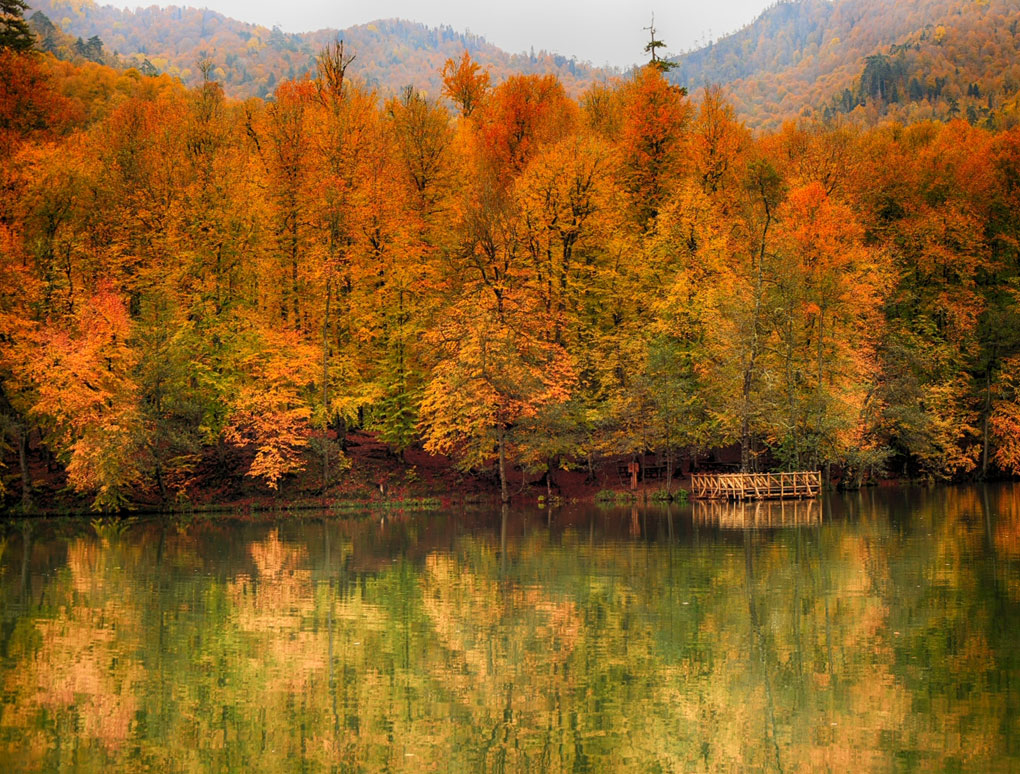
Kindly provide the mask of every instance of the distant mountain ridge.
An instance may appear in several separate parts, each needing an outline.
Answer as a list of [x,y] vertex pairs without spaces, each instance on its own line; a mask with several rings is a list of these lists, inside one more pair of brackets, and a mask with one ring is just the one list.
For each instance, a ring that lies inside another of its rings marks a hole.
[[[695,99],[703,86],[720,85],[741,119],[755,129],[771,129],[790,119],[849,120],[871,126],[885,120],[909,122],[959,118],[996,127],[1020,122],[1020,0],[782,0],[740,30],[702,48],[677,56],[669,79],[688,88]],[[33,0],[30,12],[40,10],[56,27],[47,44],[64,55],[111,63],[112,54],[146,72],[166,72],[193,86],[201,80],[198,61],[211,61],[211,75],[232,97],[269,97],[278,82],[314,71],[316,54],[339,36],[356,55],[353,73],[385,96],[411,84],[434,96],[440,93],[443,62],[469,51],[497,82],[514,73],[553,73],[575,97],[593,83],[622,74],[554,54],[511,55],[476,35],[399,20],[382,20],[341,30],[328,29],[296,34],[238,21],[212,11],[179,7],[121,10],[86,0]]]
[[609,76],[606,70],[556,54],[509,54],[479,36],[457,32],[447,26],[435,28],[399,19],[382,20],[341,30],[327,29],[303,33],[288,33],[232,19],[214,11],[184,7],[120,9],[86,0],[30,0],[27,16],[40,11],[66,35],[86,41],[97,36],[109,53],[115,52],[127,61],[147,59],[157,71],[175,75],[191,86],[201,81],[198,62],[207,58],[212,64],[212,77],[221,83],[228,94],[240,98],[269,96],[280,80],[295,78],[315,69],[315,57],[326,44],[341,37],[357,57],[353,70],[366,83],[384,93],[395,93],[409,84],[437,96],[441,89],[440,71],[447,58],[459,58],[465,49],[498,80],[516,72],[554,73],[571,93],[578,94],[595,80]]

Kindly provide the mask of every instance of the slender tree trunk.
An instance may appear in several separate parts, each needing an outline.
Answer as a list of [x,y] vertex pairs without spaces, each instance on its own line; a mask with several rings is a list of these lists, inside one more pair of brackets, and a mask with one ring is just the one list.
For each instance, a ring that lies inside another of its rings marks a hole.
[[751,449],[751,430],[750,426],[751,396],[757,359],[759,352],[759,330],[764,279],[762,264],[764,260],[764,235],[763,237],[755,294],[754,312],[752,319],[752,331],[751,348],[743,376],[742,395],[741,452],[741,471],[746,473],[750,471]]
[[[824,336],[825,310],[824,303],[820,303],[818,340],[817,345],[817,380],[816,395],[818,428],[822,427],[824,423],[823,401],[824,359]],[[829,488],[830,482],[830,462],[826,459],[825,470],[825,489]],[[822,461],[822,446],[816,443],[816,447],[814,451],[816,463]]]
[[161,464],[157,458],[154,469],[154,473],[157,485],[160,495],[160,501],[164,506],[168,501],[168,494]]
[[510,499],[506,474],[505,445],[505,427],[501,424],[498,429],[498,435],[497,439],[498,449],[498,462],[501,493],[501,501],[504,505],[508,504]]
[[553,462],[551,459],[547,464],[546,484],[547,494],[547,506],[551,508],[552,502],[552,489],[551,491],[552,484]]
[[507,534],[508,508],[505,502],[501,508],[501,524],[500,547],[500,572],[501,578],[505,577],[507,564]]
[[26,513],[32,509],[31,490],[31,481],[28,463],[28,431],[24,424],[18,424],[18,451],[22,488],[22,510]]
[[750,441],[749,402],[748,398],[749,394],[750,371],[745,373],[744,396],[744,415],[742,419],[741,430],[741,472],[746,473],[750,471]]
[[298,262],[296,242],[295,236],[295,244],[292,250],[291,265],[292,305],[293,303],[294,327],[301,327],[299,297]]
[[767,237],[771,224],[772,214],[768,199],[763,190],[762,195],[765,212],[765,220],[762,229],[755,270],[754,304],[751,325],[751,346],[743,377],[741,437],[741,471],[747,473],[750,469],[751,447],[750,408],[750,399],[757,359],[759,352],[759,331],[764,291],[764,262],[766,257]]
[[786,364],[788,419],[793,447],[793,470],[800,470],[800,453],[796,412],[796,401],[794,391],[793,364],[793,337],[792,314],[788,319],[787,332]]
[[23,549],[20,582],[20,598],[23,604],[27,604],[31,596],[31,584],[30,563],[32,554],[33,542],[33,527],[31,521],[27,520],[22,522],[22,531]]
[[327,278],[326,287],[325,309],[322,332],[322,399],[323,409],[322,428],[323,432],[322,447],[322,494],[325,496],[329,480],[329,456],[328,433],[329,405],[328,380],[329,372],[329,346],[328,339],[330,304],[330,284]]
[[981,477],[983,481],[987,479],[989,459],[989,425],[991,401],[991,366],[990,363],[986,373],[985,402],[983,414],[982,429],[982,462]]

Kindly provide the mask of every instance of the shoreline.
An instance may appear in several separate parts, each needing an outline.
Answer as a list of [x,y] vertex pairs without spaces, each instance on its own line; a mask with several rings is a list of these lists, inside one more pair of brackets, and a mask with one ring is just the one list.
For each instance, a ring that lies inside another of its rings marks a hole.
[[[146,503],[111,511],[95,511],[84,505],[76,507],[70,504],[39,506],[24,514],[13,507],[0,515],[0,523],[40,519],[120,520],[132,518],[163,518],[244,519],[256,516],[280,516],[341,518],[366,514],[409,513],[422,514],[464,509],[490,508],[496,510],[501,508],[498,491],[455,495],[453,489],[444,492],[422,493],[359,499],[339,497],[325,498],[296,497],[292,499],[265,497],[253,497],[172,507],[159,507]],[[617,507],[686,506],[694,502],[689,496],[689,478],[679,479],[671,497],[666,497],[663,486],[640,489],[603,488],[574,497],[555,496],[550,500],[543,494],[517,495],[507,506],[512,509],[552,510],[580,506],[594,506],[609,509]],[[833,486],[823,489],[823,494],[862,492],[870,490],[909,489],[931,490],[945,488],[1015,483],[1014,479],[998,479],[986,481],[933,481],[926,479],[889,479],[877,480],[854,491]]]

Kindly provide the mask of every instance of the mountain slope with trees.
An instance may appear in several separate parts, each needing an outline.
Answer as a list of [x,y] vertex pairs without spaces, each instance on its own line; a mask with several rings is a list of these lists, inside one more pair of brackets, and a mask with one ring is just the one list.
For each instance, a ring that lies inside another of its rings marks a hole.
[[475,35],[456,32],[449,27],[430,28],[419,23],[390,19],[340,30],[331,29],[295,34],[238,21],[209,10],[185,7],[120,9],[86,0],[31,0],[27,17],[39,12],[65,34],[83,41],[98,38],[108,51],[128,60],[147,60],[158,72],[170,74],[193,86],[202,81],[201,62],[209,63],[211,77],[222,85],[227,95],[238,98],[270,96],[278,82],[315,72],[315,58],[322,48],[340,38],[357,57],[357,75],[368,85],[392,96],[408,85],[438,97],[442,87],[440,72],[445,60],[469,51],[474,59],[489,70],[496,81],[515,73],[553,73],[575,95],[597,78],[605,77],[604,71],[566,57],[545,52],[513,56]]
[[[742,120],[754,129],[775,128],[789,119],[842,120],[871,126],[885,120],[903,121],[963,119],[1009,126],[1018,120],[1017,96],[1020,91],[1020,7],[1012,0],[919,0],[905,4],[889,0],[800,0],[777,3],[744,29],[671,60],[670,82],[686,87],[694,97],[706,85],[721,85]],[[182,7],[121,10],[84,0],[34,0],[28,13],[42,12],[33,22],[47,49],[63,58],[136,66],[145,74],[166,73],[193,87],[209,76],[231,97],[270,96],[278,82],[313,72],[316,54],[340,36],[357,57],[357,78],[389,96],[410,85],[432,96],[440,95],[442,63],[467,51],[497,83],[515,73],[554,74],[573,97],[588,87],[617,74],[553,54],[509,55],[479,37],[399,20],[383,20],[346,29],[292,34],[241,22],[211,11]]]
[[740,117],[756,128],[775,128],[784,120],[805,116],[821,120],[846,115],[869,125],[888,119],[905,122],[962,117],[973,123],[984,120],[1016,122],[1016,99],[1020,84],[1020,5],[1010,0],[916,0],[908,3],[891,0],[798,0],[778,3],[745,28],[706,47],[675,58],[670,80],[694,90],[713,83],[724,86]]

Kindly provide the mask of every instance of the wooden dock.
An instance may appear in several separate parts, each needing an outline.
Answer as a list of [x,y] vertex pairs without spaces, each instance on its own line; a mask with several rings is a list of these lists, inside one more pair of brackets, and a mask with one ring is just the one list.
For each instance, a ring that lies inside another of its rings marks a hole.
[[821,493],[821,472],[813,471],[782,473],[717,473],[695,474],[691,476],[691,499],[728,500],[742,501],[750,500],[815,498]]

